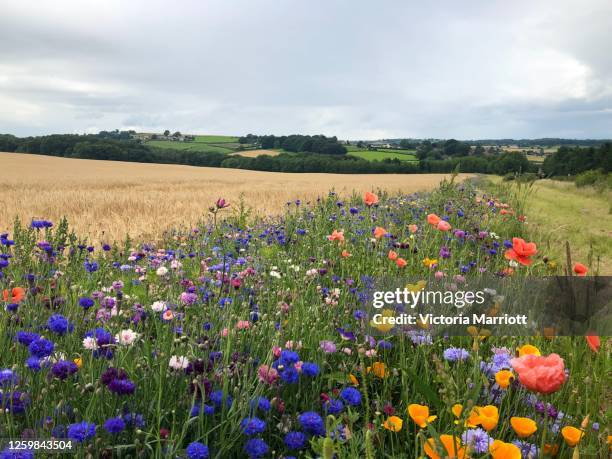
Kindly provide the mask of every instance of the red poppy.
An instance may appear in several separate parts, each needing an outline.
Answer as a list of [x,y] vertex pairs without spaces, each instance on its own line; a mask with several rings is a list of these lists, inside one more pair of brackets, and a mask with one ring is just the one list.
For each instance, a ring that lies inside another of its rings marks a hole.
[[505,252],[505,258],[509,260],[513,260],[523,265],[528,266],[532,264],[532,260],[529,258],[537,253],[537,248],[535,243],[531,242],[527,243],[523,239],[514,237],[512,241],[514,246]]
[[10,291],[5,289],[3,292],[3,298],[6,303],[10,300],[11,303],[20,303],[24,299],[26,294],[24,289],[20,287],[15,287]]
[[591,349],[594,352],[598,352],[601,344],[601,340],[600,340],[599,336],[598,336],[594,334],[590,334],[592,335],[588,335],[585,337],[588,345]]
[[586,276],[586,275],[588,271],[588,267],[584,265],[581,263],[577,262],[576,264],[575,262],[573,269],[574,273],[578,275],[579,276]]

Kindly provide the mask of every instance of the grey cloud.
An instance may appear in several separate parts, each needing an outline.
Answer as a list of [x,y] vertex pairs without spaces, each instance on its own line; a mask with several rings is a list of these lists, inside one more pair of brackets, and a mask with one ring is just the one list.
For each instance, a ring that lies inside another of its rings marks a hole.
[[396,137],[611,137],[612,62],[605,46],[612,5],[607,0],[573,1],[514,2],[494,1],[433,2],[317,0],[311,2],[262,0],[208,1],[92,1],[60,0],[49,2],[0,0],[0,130],[23,135],[50,132],[80,132],[98,129],[131,128],[150,130],[165,128],[204,133],[325,133],[345,138]]

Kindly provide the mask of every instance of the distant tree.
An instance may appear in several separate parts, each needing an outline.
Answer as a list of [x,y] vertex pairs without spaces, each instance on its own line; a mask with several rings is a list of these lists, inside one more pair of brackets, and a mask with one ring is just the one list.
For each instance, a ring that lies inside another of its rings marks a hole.
[[473,153],[475,157],[476,156],[483,156],[485,152],[485,150],[483,146],[481,145],[477,145],[474,149]]
[[177,131],[171,135],[174,137],[181,137],[181,135],[180,131]]
[[164,132],[164,136],[168,137],[170,135],[170,131],[169,130],[165,130]]

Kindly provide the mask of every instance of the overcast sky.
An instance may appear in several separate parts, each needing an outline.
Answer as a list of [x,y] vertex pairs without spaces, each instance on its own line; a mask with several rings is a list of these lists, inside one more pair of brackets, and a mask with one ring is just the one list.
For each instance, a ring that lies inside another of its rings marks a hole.
[[174,1],[136,0],[61,1],[0,0],[0,132],[28,135],[63,132],[94,132],[116,128],[142,131],[177,130],[186,133],[241,134],[320,133],[354,139],[401,137],[470,138],[521,138],[525,137],[612,138],[612,53],[611,48],[612,0],[495,1],[317,0],[188,0]]

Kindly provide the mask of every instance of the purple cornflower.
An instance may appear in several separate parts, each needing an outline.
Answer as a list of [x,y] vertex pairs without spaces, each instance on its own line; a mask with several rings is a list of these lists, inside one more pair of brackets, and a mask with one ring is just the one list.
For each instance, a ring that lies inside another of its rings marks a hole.
[[450,362],[464,361],[469,358],[469,353],[466,349],[460,348],[450,347],[444,351],[443,355],[446,360]]

